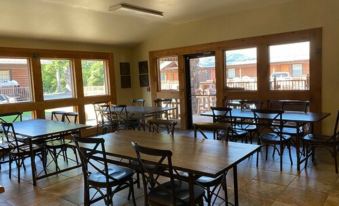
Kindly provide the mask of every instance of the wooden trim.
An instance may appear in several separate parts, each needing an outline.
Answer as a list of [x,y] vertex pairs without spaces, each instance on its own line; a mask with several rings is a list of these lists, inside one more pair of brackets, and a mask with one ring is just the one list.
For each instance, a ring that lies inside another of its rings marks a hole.
[[[157,59],[163,57],[178,56],[179,66],[179,75],[182,75],[179,79],[179,93],[181,112],[182,128],[186,128],[186,122],[187,118],[186,109],[185,89],[184,65],[181,61],[185,55],[214,51],[216,60],[216,76],[217,98],[217,105],[222,105],[222,102],[225,97],[232,99],[255,99],[259,100],[278,99],[294,99],[309,100],[311,103],[311,111],[317,112],[321,111],[321,85],[322,80],[321,75],[322,71],[321,66],[322,36],[322,28],[311,29],[275,34],[223,41],[189,46],[177,48],[166,49],[149,52],[151,92],[152,99],[159,97],[169,97],[176,96],[172,93],[162,91],[158,91]],[[310,90],[306,91],[272,91],[269,87],[269,53],[268,49],[270,45],[283,44],[288,43],[301,42],[304,41],[311,41],[310,56]],[[224,53],[225,50],[246,48],[257,47],[257,70],[258,86],[257,91],[238,91],[225,89],[225,76]]]

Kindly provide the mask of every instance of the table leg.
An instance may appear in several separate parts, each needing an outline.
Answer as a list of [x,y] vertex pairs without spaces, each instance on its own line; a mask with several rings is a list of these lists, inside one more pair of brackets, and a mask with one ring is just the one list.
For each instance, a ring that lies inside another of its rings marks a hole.
[[35,156],[32,145],[32,141],[29,137],[30,156],[31,154],[31,162],[32,176],[33,184],[34,186],[38,185],[36,183],[36,168],[34,154]]
[[234,187],[234,205],[237,206],[239,205],[238,198],[238,187],[237,172],[237,165],[234,165],[233,167],[233,171]]
[[189,187],[190,201],[190,205],[193,206],[195,205],[194,194],[194,178],[192,173],[189,173],[189,178],[188,176],[189,180],[188,178],[189,182],[187,183],[189,183]]

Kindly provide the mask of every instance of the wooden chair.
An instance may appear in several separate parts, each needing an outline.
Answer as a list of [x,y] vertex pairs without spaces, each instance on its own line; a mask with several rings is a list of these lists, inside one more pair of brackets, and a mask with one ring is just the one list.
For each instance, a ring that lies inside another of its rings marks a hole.
[[[168,150],[163,150],[145,147],[141,146],[136,143],[132,142],[132,146],[135,150],[141,171],[143,182],[144,187],[144,191],[145,205],[163,205],[161,206],[170,205],[168,206],[177,205],[188,205],[190,199],[189,186],[186,182],[175,179],[171,160],[172,152]],[[203,197],[204,191],[201,187],[194,185],[194,199],[196,204],[203,205]],[[170,177],[168,182],[163,183],[159,183],[158,179],[160,175],[165,175],[164,172],[166,172],[166,176]],[[145,161],[143,156],[152,157],[157,160],[153,162]],[[163,168],[166,167],[166,170]]]
[[[109,165],[107,161],[103,138],[84,138],[74,137],[74,140],[79,153],[82,164],[82,168],[84,180],[84,205],[87,206],[92,204],[103,199],[106,205],[113,205],[113,198],[114,194],[126,188],[129,188],[128,200],[132,194],[133,205],[136,205],[133,186],[134,182],[133,179],[134,171],[128,168],[121,167],[114,165]],[[90,190],[94,190],[94,195],[90,196]]]
[[[62,153],[63,155],[64,161],[68,162],[69,157],[68,159],[67,150],[68,148],[72,150],[74,154],[76,159],[76,163],[79,164],[78,158],[75,145],[73,143],[72,139],[66,137],[69,137],[73,134],[65,133],[58,136],[51,140],[49,140],[45,142],[45,146],[47,150],[51,155],[56,167],[56,170],[59,170],[58,159],[58,158]],[[54,111],[53,111],[51,115],[51,120],[63,122],[68,123],[77,123],[78,113],[74,112]]]
[[139,98],[135,99],[132,100],[132,105],[135,106],[140,106],[144,107],[145,101],[145,99]]
[[25,171],[26,169],[24,162],[26,158],[30,157],[30,156],[33,151],[34,156],[33,157],[33,161],[35,161],[35,156],[39,155],[40,159],[42,160],[45,173],[46,173],[46,168],[44,151],[42,146],[34,144],[33,143],[31,148],[30,145],[27,139],[22,137],[18,137],[16,134],[12,123],[2,123],[2,128],[7,140],[11,145],[10,147],[11,149],[9,153],[9,177],[11,180],[12,170],[12,164],[13,160],[16,163],[18,175],[18,181],[20,184],[21,174],[20,170],[22,166],[23,167]]
[[328,149],[332,156],[334,160],[335,168],[335,172],[338,173],[338,168],[337,157],[339,142],[339,110],[338,110],[335,124],[333,134],[330,136],[325,135],[321,134],[308,134],[303,137],[303,141],[306,148],[306,154],[305,169],[307,166],[309,156],[310,157],[312,157],[312,161],[314,161],[315,155],[315,149],[318,147],[322,147]]
[[[94,103],[93,105],[95,113],[97,125],[97,135],[102,134],[109,132],[113,132],[117,130],[119,125],[119,121],[117,115],[111,112],[111,105],[110,103],[102,102],[97,102],[99,103]],[[101,130],[101,133],[99,133],[99,130]]]
[[[268,154],[268,146],[272,146],[274,150],[273,155],[276,150],[280,158],[280,169],[282,172],[283,154],[285,146],[288,148],[291,165],[293,164],[290,147],[291,145],[291,136],[281,133],[283,125],[282,117],[283,111],[279,110],[264,110],[254,109],[253,112],[256,124],[259,128],[259,136],[260,144],[266,147],[266,161]],[[264,120],[263,116],[267,116],[268,118]]]
[[194,136],[196,139],[198,131],[202,134],[205,139],[209,139],[208,138],[204,132],[204,131],[208,131],[213,132],[213,139],[218,139],[218,135],[217,137],[219,131],[228,131],[230,128],[230,124],[226,123],[229,118],[231,115],[231,108],[223,107],[211,107],[212,112],[213,116],[213,122],[201,122],[195,123],[193,124],[194,130]]
[[[2,129],[2,127],[0,127],[0,134],[1,138],[0,149],[0,158],[2,158],[2,160],[0,162],[0,171],[1,169],[1,165],[8,162],[7,158],[6,158],[12,148],[11,149],[12,144],[9,143],[11,142],[8,142],[6,137]],[[9,123],[18,121],[22,121],[22,118],[23,112],[11,112],[9,113],[5,113],[0,115],[0,123]]]
[[[177,125],[177,121],[173,119],[170,119],[169,116],[168,112],[167,112],[163,114],[158,114],[154,117],[152,119],[148,120],[149,130],[151,132],[155,132],[159,133],[160,131],[160,127],[163,126],[166,128],[167,132],[167,133],[171,135],[171,137],[174,137],[175,126]],[[172,107],[172,99],[155,99],[154,102],[156,107]],[[172,109],[175,110],[176,108]]]
[[133,129],[139,128],[140,124],[140,118],[136,116],[132,113],[129,113],[127,110],[127,105],[115,105],[117,106],[113,106],[111,112],[114,117],[118,123],[118,127],[117,129]]

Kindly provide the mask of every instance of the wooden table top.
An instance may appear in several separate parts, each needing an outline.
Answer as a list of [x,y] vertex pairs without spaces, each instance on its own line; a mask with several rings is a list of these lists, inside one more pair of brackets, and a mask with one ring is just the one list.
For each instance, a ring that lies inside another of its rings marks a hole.
[[20,122],[14,122],[13,125],[16,133],[23,136],[30,138],[35,138],[47,136],[64,132],[72,131],[89,127],[89,126],[81,124],[67,123],[56,121],[41,119],[35,119],[31,120],[27,120]]
[[[133,141],[143,146],[161,149],[171,150],[173,153],[172,160],[174,169],[177,169],[188,172],[193,172],[194,174],[215,177],[221,174],[252,154],[260,148],[260,146],[248,144],[229,142],[223,142],[215,140],[195,139],[191,137],[179,136],[172,138],[167,135],[157,134],[153,134],[137,131],[119,131],[119,132],[96,136],[105,138],[105,149],[107,154],[128,159],[136,159],[136,154],[132,147],[131,142]],[[153,159],[147,159],[151,161]]]
[[166,107],[152,107],[144,106],[146,107],[138,106],[127,106],[126,108],[127,112],[134,113],[150,114],[159,113],[175,109],[176,108]]
[[[309,112],[305,113],[291,112],[286,112],[282,114],[282,121],[301,122],[308,123],[317,122],[322,120],[330,115],[329,113],[317,113]],[[239,109],[232,109],[232,117],[239,118],[250,119],[254,119],[254,115],[252,111],[242,111]],[[276,115],[272,115],[266,114],[261,116],[258,118],[265,119],[274,119],[272,118]],[[200,114],[203,116],[208,116],[213,117],[213,115],[212,111],[211,111]],[[224,113],[216,111],[216,115],[223,115]]]

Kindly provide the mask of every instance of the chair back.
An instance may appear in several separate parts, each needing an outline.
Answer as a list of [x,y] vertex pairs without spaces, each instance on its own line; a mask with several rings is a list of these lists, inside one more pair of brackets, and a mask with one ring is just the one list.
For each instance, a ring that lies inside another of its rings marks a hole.
[[76,145],[81,160],[83,173],[85,181],[85,185],[89,175],[93,173],[98,173],[104,175],[106,178],[106,184],[108,185],[111,179],[116,180],[108,174],[108,166],[105,149],[104,144],[105,140],[102,138],[82,138],[75,136],[74,135],[73,139]]
[[307,113],[309,109],[309,101],[290,100],[285,100],[287,101],[283,101],[282,105],[282,109],[285,111],[300,112]]
[[282,137],[282,129],[283,127],[282,114],[285,112],[281,110],[253,109],[252,111],[254,115],[255,124],[256,124],[260,131],[259,132],[259,133],[264,132],[271,132],[278,133],[278,135]]
[[7,123],[5,122],[1,124],[2,126],[3,133],[5,134],[6,139],[10,146],[11,147],[15,149],[19,154],[20,150],[20,146],[19,142],[23,142],[18,140],[20,139],[18,139],[14,129],[13,123]]
[[78,113],[74,112],[65,112],[63,116],[63,122],[70,123],[75,123],[73,124],[77,123],[78,115]]
[[11,112],[9,113],[5,113],[0,115],[0,123],[5,122],[11,122],[22,121],[22,116],[23,112]]
[[51,116],[51,120],[63,122],[64,114],[66,112],[60,111],[52,111]]
[[93,105],[96,117],[97,124],[99,125],[106,124],[104,123],[112,120],[112,118],[111,105],[109,103],[105,103],[101,102],[99,103],[94,103]]
[[144,107],[145,101],[144,99],[140,98],[136,99],[133,99],[132,101],[132,105],[136,106],[140,106]]
[[[172,152],[168,150],[163,150],[146,147],[141,146],[134,142],[131,142],[132,146],[136,153],[139,165],[143,180],[144,187],[145,203],[148,204],[148,193],[147,189],[149,188],[151,189],[159,185],[158,179],[166,167],[171,184],[171,187],[168,192],[171,194],[173,205],[175,205],[175,199],[174,195],[175,193],[175,186],[173,172],[172,162],[171,160]],[[144,157],[152,158],[152,161],[144,161]]]
[[213,122],[230,122],[232,119],[232,108],[226,107],[211,107],[212,112],[213,116]]

